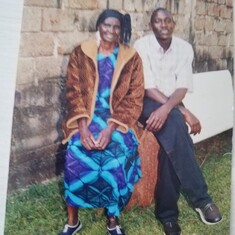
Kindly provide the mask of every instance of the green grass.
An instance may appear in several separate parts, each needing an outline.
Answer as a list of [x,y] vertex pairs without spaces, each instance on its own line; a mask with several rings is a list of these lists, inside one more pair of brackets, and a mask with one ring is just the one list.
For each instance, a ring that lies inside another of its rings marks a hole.
[[[188,205],[185,199],[181,197],[179,202],[180,214],[179,221],[184,235],[229,235],[230,199],[231,146],[231,131],[222,134],[202,143],[196,145],[196,151],[199,162],[204,164],[202,166],[203,173],[209,186],[209,191],[215,201],[223,214],[223,222],[213,226],[204,225],[199,219],[196,213]],[[56,235],[62,228],[66,220],[66,213],[65,204],[63,196],[63,186],[62,179],[47,184],[35,185],[24,191],[19,192],[14,195],[8,196],[7,204],[5,230],[5,235]],[[145,209],[136,207],[128,211],[123,212],[121,218],[121,223],[128,235],[158,235],[163,234],[161,226],[156,220],[154,216],[154,204]],[[82,235],[102,235],[106,234],[105,228],[106,221],[102,210],[88,209],[82,209],[80,212],[80,217],[83,224],[83,228],[79,234]]]

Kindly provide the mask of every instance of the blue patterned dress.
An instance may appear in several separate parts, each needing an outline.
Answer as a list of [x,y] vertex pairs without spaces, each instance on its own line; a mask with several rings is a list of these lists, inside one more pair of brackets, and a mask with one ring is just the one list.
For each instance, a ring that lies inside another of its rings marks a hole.
[[[119,216],[121,211],[127,203],[130,198],[134,185],[141,177],[140,162],[138,151],[138,143],[132,129],[125,134],[115,129],[112,135],[111,140],[105,150],[86,150],[81,143],[79,133],[75,133],[70,140],[67,147],[66,156],[64,181],[65,185],[65,194],[67,205],[73,206],[79,208],[106,208],[108,216]],[[96,139],[101,130],[107,127],[107,120],[110,116],[110,107],[109,103],[111,82],[116,62],[118,51],[116,47],[112,55],[106,56],[98,54],[97,59],[98,59],[99,81],[98,89],[94,114],[91,124],[89,125],[89,129]]]

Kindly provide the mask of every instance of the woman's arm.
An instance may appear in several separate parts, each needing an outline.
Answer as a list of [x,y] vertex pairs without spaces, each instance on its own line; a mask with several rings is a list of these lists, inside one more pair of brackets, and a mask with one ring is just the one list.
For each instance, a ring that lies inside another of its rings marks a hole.
[[80,134],[80,139],[83,146],[88,150],[96,149],[97,148],[95,139],[93,135],[88,128],[87,123],[87,119],[85,118],[81,118],[77,120],[77,122]]
[[67,120],[68,120],[66,124],[68,128],[78,128],[77,121],[78,119],[83,118],[89,118],[89,115],[87,110],[85,107],[83,100],[83,96],[81,90],[81,84],[79,74],[79,70],[82,66],[80,64],[81,58],[78,57],[82,55],[78,52],[80,52],[77,47],[71,54],[70,57],[67,69],[66,91],[66,95],[68,110],[68,116]]
[[144,82],[142,64],[141,60],[138,54],[136,53],[132,59],[132,63],[130,75],[131,77],[128,89],[125,96],[120,102],[111,115],[110,120],[109,118],[108,123],[112,122],[125,124],[121,125],[117,128],[122,128],[124,132],[128,130],[128,128],[135,124],[137,121],[141,113],[143,104],[144,88]]

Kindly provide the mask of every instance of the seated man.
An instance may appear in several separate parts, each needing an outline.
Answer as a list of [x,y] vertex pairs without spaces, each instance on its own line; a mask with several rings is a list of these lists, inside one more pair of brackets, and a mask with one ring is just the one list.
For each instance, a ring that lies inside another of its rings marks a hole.
[[186,93],[192,91],[192,67],[193,53],[192,46],[185,41],[172,35],[174,30],[175,24],[171,13],[164,8],[158,8],[152,13],[150,25],[152,29],[153,33],[137,40],[134,46],[140,54],[143,62],[145,82],[145,94],[143,111],[140,120],[147,130],[152,131],[160,145],[159,162],[159,172],[156,198],[156,218],[163,224],[163,228],[166,235],[181,235],[181,229],[178,223],[178,215],[179,213],[177,203],[181,190],[199,214],[203,222],[207,224],[215,224],[222,220],[222,216],[208,193],[208,189],[195,156],[193,143],[188,131],[187,122],[191,129],[190,133],[195,134],[200,133],[201,128],[200,121],[182,105],[182,101]]

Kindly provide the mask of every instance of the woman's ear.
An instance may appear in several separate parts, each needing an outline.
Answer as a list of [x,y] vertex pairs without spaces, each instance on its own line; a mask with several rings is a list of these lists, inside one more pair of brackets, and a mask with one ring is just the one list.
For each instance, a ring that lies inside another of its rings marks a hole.
[[99,27],[97,32],[96,30],[96,37],[97,47],[99,47],[101,39],[99,29]]

